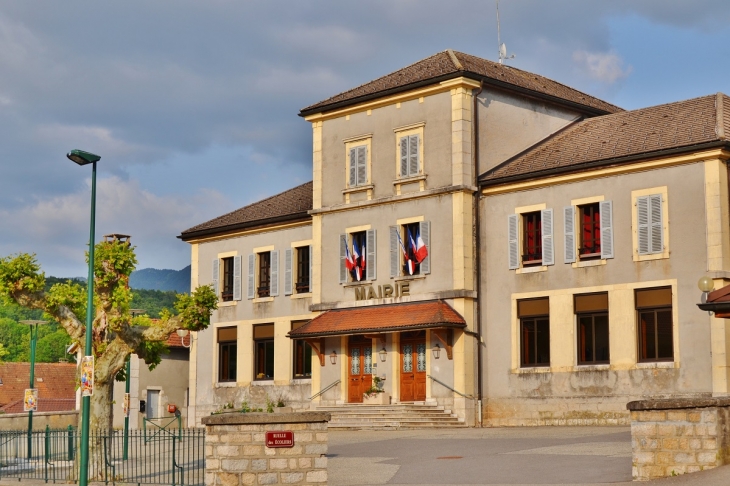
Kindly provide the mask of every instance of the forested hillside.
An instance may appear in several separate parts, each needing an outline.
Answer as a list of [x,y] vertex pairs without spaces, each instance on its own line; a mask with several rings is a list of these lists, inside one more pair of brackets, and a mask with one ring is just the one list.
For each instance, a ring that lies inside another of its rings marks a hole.
[[180,293],[190,293],[191,269],[190,265],[178,271],[174,270],[162,270],[151,268],[147,268],[134,271],[130,276],[130,287],[135,290],[140,289],[145,289],[167,291],[174,291]]

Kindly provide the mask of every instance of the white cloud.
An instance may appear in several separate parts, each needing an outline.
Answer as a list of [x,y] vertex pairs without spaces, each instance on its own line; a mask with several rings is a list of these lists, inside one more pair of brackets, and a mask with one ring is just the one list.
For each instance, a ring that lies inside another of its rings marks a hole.
[[616,52],[596,53],[580,50],[573,53],[573,61],[578,65],[581,70],[591,78],[609,84],[613,84],[619,79],[627,77],[632,71],[631,65],[624,69],[624,61]]

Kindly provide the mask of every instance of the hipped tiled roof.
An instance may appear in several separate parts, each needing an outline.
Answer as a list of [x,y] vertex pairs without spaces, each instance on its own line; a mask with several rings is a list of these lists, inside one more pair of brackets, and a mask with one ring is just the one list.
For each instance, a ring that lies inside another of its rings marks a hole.
[[179,237],[184,240],[207,235],[253,227],[272,222],[297,220],[309,218],[308,212],[313,206],[313,186],[311,181],[278,194],[254,203],[183,231]]
[[[70,399],[75,399],[75,387],[76,365],[71,363],[36,363],[34,372],[35,378],[34,388],[39,390],[39,399],[47,398]],[[26,363],[8,362],[10,363],[0,363],[0,378],[3,382],[0,386],[0,407],[4,406],[11,402],[24,399],[24,389],[29,388],[30,364]]]
[[439,327],[466,327],[466,322],[453,308],[443,301],[429,301],[423,302],[409,303],[330,310],[316,317],[303,326],[289,333],[290,338],[306,338],[333,335],[392,332]]
[[488,83],[510,89],[515,89],[549,97],[557,101],[562,100],[585,107],[591,112],[612,113],[621,111],[621,108],[542,76],[457,51],[447,50],[436,54],[394,72],[305,108],[301,110],[300,115],[304,116],[315,113],[340,108],[366,100],[374,96],[391,94],[415,88],[431,81],[435,82],[462,76],[478,80],[483,79]]
[[730,131],[730,97],[719,92],[718,94],[688,100],[586,119],[571,126],[482,175],[479,180],[490,185],[522,178],[538,177],[558,172],[578,170],[582,167],[618,163],[623,159],[657,156],[668,150],[690,149],[705,144],[727,142]]

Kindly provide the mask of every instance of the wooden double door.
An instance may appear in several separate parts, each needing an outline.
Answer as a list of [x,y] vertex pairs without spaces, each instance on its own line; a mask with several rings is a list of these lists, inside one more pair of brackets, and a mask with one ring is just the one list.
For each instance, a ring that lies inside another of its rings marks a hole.
[[426,399],[426,342],[425,331],[401,334],[400,355],[400,402],[423,401]]
[[361,336],[351,336],[349,339],[348,352],[348,403],[363,403],[363,393],[372,386],[372,364],[373,355],[372,340]]

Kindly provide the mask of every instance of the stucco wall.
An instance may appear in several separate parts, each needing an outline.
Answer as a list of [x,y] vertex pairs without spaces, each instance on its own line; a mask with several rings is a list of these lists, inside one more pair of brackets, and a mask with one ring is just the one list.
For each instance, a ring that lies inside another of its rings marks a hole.
[[[65,412],[35,412],[33,415],[33,430],[43,430],[48,426],[52,429],[65,429],[70,425],[75,428],[78,427],[79,411],[69,411]],[[15,414],[0,414],[0,431],[19,430],[23,430],[27,431],[28,425],[28,413],[19,413]]]

